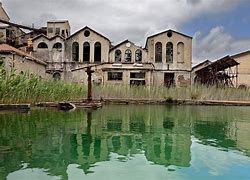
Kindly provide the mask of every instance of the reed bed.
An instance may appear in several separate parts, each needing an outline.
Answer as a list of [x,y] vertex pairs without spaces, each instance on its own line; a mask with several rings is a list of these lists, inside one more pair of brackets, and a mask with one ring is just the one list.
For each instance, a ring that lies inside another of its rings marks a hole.
[[103,86],[98,86],[94,87],[93,97],[97,99],[101,98],[106,99],[127,99],[150,100],[164,100],[162,99],[169,100],[198,100],[202,101],[209,100],[234,101],[250,101],[250,89],[246,88],[247,89],[228,88],[230,87],[224,88],[211,87],[204,86],[182,87],[171,87],[169,88],[152,86],[152,87],[143,86],[133,87],[121,85],[105,85]]
[[[32,103],[43,102],[66,101],[80,101],[86,98],[87,94],[87,89],[86,85],[62,81],[46,80],[27,73],[21,74],[17,74],[14,72],[7,73],[2,69],[0,67],[0,103]],[[247,88],[243,89],[231,88],[221,88],[201,86],[187,87],[174,87],[168,88],[152,86],[153,87],[143,86],[133,87],[122,85],[105,85],[101,86],[93,86],[93,99],[111,99],[156,100],[201,100],[199,101],[210,100],[235,101],[250,101],[250,90]]]
[[0,103],[30,103],[60,101],[69,101],[69,100],[73,101],[83,97],[86,95],[86,87],[79,84],[73,83],[69,83],[62,81],[47,80],[39,78],[38,76],[28,74],[28,73],[21,74],[17,74],[13,71],[14,72],[7,73],[2,69],[0,72]]

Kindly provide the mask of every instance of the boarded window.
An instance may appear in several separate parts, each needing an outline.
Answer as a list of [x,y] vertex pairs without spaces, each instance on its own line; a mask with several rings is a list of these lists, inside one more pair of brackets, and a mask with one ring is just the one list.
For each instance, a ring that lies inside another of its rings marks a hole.
[[43,49],[47,49],[48,47],[46,43],[42,42],[38,44],[38,48]]
[[161,42],[157,42],[155,45],[155,62],[162,62],[162,43]]
[[139,49],[137,49],[135,53],[135,61],[137,62],[141,62],[142,60],[142,51]]
[[170,42],[168,42],[166,46],[166,62],[171,63],[173,62],[173,44]]
[[122,80],[123,78],[123,73],[121,72],[108,72],[108,79],[109,81],[116,80]]
[[184,62],[184,43],[183,42],[179,42],[177,45],[177,62],[182,63]]
[[101,62],[101,43],[100,42],[96,42],[94,46],[94,61],[97,62]]
[[125,52],[125,62],[131,62],[132,57],[132,53],[131,50],[127,49]]
[[74,42],[72,45],[72,60],[75,61],[79,61],[79,46],[78,42]]
[[90,60],[90,44],[87,42],[86,41],[83,45],[83,62],[89,62]]
[[120,50],[119,49],[115,51],[115,62],[121,62],[122,54]]
[[139,72],[137,73],[130,73],[130,78],[143,79],[145,78],[145,73],[141,73]]

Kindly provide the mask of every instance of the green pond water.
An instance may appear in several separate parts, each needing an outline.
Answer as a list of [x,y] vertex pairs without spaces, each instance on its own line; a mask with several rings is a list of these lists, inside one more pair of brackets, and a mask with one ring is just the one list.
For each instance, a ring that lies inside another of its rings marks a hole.
[[250,179],[250,107],[220,107],[198,106],[183,106],[115,105],[109,105],[97,110],[91,111],[81,109],[73,112],[64,112],[51,109],[36,109],[28,113],[12,112],[0,112],[0,179],[15,180],[80,180],[84,179],[91,180],[141,180],[186,179]]

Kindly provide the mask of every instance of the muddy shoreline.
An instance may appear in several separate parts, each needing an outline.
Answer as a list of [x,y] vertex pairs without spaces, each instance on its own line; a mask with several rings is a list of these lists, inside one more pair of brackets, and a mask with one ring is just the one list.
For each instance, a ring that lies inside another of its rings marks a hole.
[[[250,106],[250,101],[231,101],[209,100],[187,100],[157,99],[158,100],[152,99],[148,100],[134,99],[102,99],[100,100],[94,100],[90,103],[85,100],[79,101],[69,101],[69,102],[74,104],[78,108],[98,108],[102,107],[102,105],[110,104],[121,105],[128,105],[132,104],[137,105],[135,104],[141,105],[145,104],[146,105],[197,105],[218,106]],[[7,110],[18,110],[22,111],[25,110],[29,110],[33,107],[40,107],[57,108],[58,106],[58,102],[39,102],[41,103],[31,104],[0,104],[0,111]]]

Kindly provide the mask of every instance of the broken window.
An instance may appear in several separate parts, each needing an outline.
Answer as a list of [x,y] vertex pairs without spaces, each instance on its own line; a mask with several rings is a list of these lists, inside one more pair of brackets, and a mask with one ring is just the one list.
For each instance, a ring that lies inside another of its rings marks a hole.
[[59,72],[55,72],[53,75],[53,79],[57,81],[60,80],[61,80],[61,74]]
[[182,63],[184,62],[184,43],[183,42],[179,42],[177,45],[177,62]]
[[101,62],[101,43],[100,42],[96,42],[94,46],[94,61],[97,62]]
[[131,62],[132,56],[131,58],[132,55],[131,50],[127,49],[125,52],[125,62]]
[[120,50],[119,49],[115,51],[115,62],[121,62],[122,54]]
[[62,35],[61,33],[62,37],[65,37],[65,30],[62,30]]
[[90,44],[87,42],[86,41],[83,45],[83,62],[89,62],[90,60]]
[[155,45],[155,62],[162,62],[162,43],[161,42],[157,42]]
[[173,62],[173,43],[169,42],[168,42],[166,46],[166,62],[171,63]]
[[62,48],[62,44],[58,42],[53,45],[53,49],[61,50]]
[[145,77],[145,73],[138,72],[136,73],[130,73],[130,78],[140,79],[144,79]]
[[40,43],[39,43],[37,48],[42,49],[47,49],[48,47],[46,43],[42,42]]
[[72,45],[72,60],[75,61],[79,61],[79,43],[78,42],[74,42]]
[[119,81],[123,79],[123,73],[121,72],[108,72],[108,79],[109,81],[114,80],[119,80]]
[[135,53],[135,61],[137,62],[141,62],[142,60],[142,51],[139,49],[137,49]]
[[145,80],[130,80],[130,86],[144,86],[146,84]]
[[56,28],[55,35],[60,35],[60,28]]

